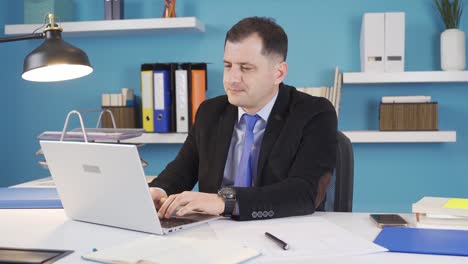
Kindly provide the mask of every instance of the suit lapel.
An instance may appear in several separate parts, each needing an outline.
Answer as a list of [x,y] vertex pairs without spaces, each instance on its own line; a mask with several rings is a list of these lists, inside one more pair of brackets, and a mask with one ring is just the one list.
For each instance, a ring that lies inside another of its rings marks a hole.
[[224,113],[220,118],[219,122],[216,136],[215,141],[215,149],[213,158],[214,164],[214,174],[217,179],[217,184],[216,188],[220,188],[224,175],[224,170],[229,149],[238,112],[236,107],[230,104],[228,104]]
[[261,182],[262,172],[263,168],[268,157],[277,139],[281,132],[284,125],[288,107],[289,103],[289,94],[290,88],[282,84],[281,84],[279,88],[278,95],[277,99],[273,107],[268,120],[261,146],[259,157],[258,159],[257,174],[255,178],[255,186],[259,186]]

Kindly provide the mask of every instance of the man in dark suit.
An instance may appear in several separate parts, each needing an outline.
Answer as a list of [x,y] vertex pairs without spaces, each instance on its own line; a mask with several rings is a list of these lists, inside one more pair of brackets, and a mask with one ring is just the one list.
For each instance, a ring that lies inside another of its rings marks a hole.
[[[336,141],[337,119],[333,106],[325,98],[313,97],[297,91],[294,87],[282,83],[289,69],[286,61],[287,47],[287,36],[283,29],[269,18],[250,17],[240,21],[228,31],[225,41],[224,66],[224,87],[227,95],[207,100],[199,107],[194,125],[176,158],[150,184],[150,191],[159,211],[159,216],[169,218],[175,213],[179,216],[193,212],[204,212],[209,214],[229,216],[239,220],[265,219],[313,213],[323,199],[336,159]],[[198,181],[199,192],[190,191]]]

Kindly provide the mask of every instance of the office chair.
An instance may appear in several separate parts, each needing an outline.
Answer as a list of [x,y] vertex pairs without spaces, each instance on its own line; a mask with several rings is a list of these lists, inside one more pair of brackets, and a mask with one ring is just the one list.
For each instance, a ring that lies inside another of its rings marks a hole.
[[330,181],[326,194],[325,200],[322,209],[326,211],[343,212],[351,212],[352,210],[353,191],[354,173],[354,156],[352,144],[348,137],[340,131],[337,131],[337,158],[336,167]]

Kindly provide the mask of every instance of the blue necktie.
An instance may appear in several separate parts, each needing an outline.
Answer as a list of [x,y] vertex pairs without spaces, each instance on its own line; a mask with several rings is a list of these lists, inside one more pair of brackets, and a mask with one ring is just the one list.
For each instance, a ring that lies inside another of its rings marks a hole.
[[251,153],[254,141],[254,135],[253,130],[257,121],[259,118],[258,114],[253,116],[248,114],[243,114],[242,118],[243,118],[246,124],[244,140],[243,149],[241,157],[238,168],[234,186],[243,187],[247,187],[251,186],[252,181],[251,168]]

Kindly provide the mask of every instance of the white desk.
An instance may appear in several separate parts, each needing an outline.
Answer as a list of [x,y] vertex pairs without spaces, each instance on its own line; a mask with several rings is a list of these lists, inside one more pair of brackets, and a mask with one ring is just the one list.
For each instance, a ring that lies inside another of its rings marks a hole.
[[[9,247],[45,248],[64,249],[73,249],[74,253],[60,260],[59,263],[84,263],[80,256],[96,248],[104,248],[121,244],[148,235],[143,233],[69,220],[61,209],[0,209],[0,247]],[[360,256],[337,257],[324,259],[302,260],[289,261],[279,260],[275,263],[354,263],[384,264],[421,263],[427,264],[434,263],[468,263],[468,258],[460,257],[429,255],[393,253],[385,252]],[[364,213],[317,213],[306,217],[322,217],[362,238],[372,241],[380,230],[370,221],[368,214]],[[174,233],[169,236],[182,236],[205,238],[212,238],[215,234],[209,223],[201,226]],[[293,217],[267,221],[276,221],[283,224],[293,221]],[[410,215],[402,215],[413,225],[415,219]],[[261,256],[248,263],[262,262]],[[219,220],[229,225],[233,224],[230,220]],[[305,241],[315,238],[304,238]],[[242,225],[241,221],[234,224]]]

